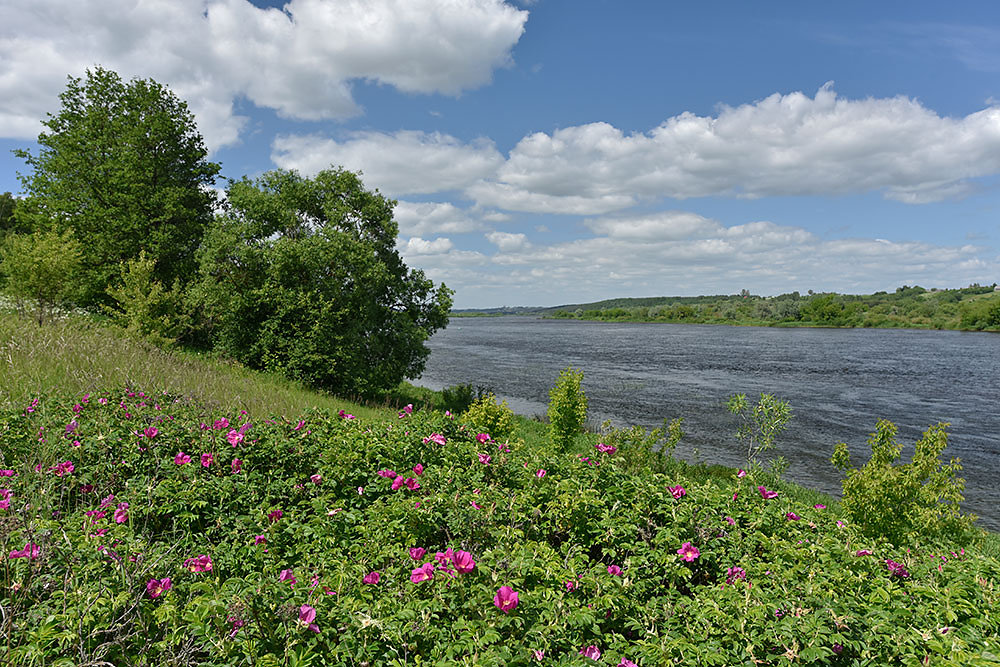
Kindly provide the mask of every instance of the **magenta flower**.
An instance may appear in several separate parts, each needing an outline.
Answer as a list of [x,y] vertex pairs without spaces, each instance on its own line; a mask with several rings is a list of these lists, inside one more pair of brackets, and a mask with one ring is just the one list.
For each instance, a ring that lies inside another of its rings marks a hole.
[[397,490],[403,485],[405,481],[402,475],[397,475],[393,481],[391,487],[392,490]]
[[609,445],[602,443],[598,443],[594,446],[597,450],[603,453],[614,454],[617,450],[616,446]]
[[594,645],[591,645],[584,648],[580,649],[579,654],[586,658],[594,660],[599,660],[601,656],[600,650]]
[[146,589],[149,597],[155,599],[172,588],[171,578],[164,578],[162,579],[150,579],[147,583]]
[[872,555],[873,552],[869,550],[865,549],[861,549],[861,550],[856,551],[855,556],[858,557]]
[[608,573],[613,576],[621,576],[622,572],[621,568],[616,565],[611,565],[607,567]]
[[256,535],[254,538],[254,545],[258,545],[263,543],[265,544],[267,543],[267,539],[265,535]]
[[210,556],[204,554],[184,560],[184,567],[192,572],[205,572],[212,571],[213,565]]
[[311,606],[303,604],[300,608],[298,622],[303,626],[317,633],[319,632],[319,627],[314,621],[316,617],[316,610]]
[[242,443],[245,437],[243,433],[239,431],[235,430],[230,430],[226,437],[227,441],[232,447],[236,447]]
[[434,579],[434,567],[433,563],[428,562],[411,571],[411,582],[416,583]]
[[78,428],[78,424],[76,420],[73,420],[67,424],[65,428],[65,434],[68,435],[72,434],[76,432]]
[[123,502],[124,507],[120,507],[115,510],[113,517],[116,523],[120,524],[126,522],[128,519],[128,515],[126,511],[128,504]]
[[680,499],[686,495],[686,491],[683,486],[678,485],[673,487],[667,487],[671,493],[674,499]]
[[376,585],[380,582],[380,573],[376,571],[372,571],[363,577],[363,584]]
[[150,426],[145,428],[143,432],[143,436],[149,439],[155,438],[159,432],[157,428],[153,426]]
[[409,548],[410,559],[416,560],[420,560],[426,553],[426,549],[421,547],[413,547]]
[[74,472],[75,468],[74,464],[70,461],[66,461],[56,465],[52,469],[58,477],[70,474]]
[[179,451],[174,458],[174,463],[179,466],[184,465],[190,462],[191,457],[183,452],[184,451]]
[[567,591],[571,591],[575,590],[578,586],[577,582],[572,580],[568,580],[564,582],[564,584]]
[[383,469],[376,472],[376,474],[382,477],[391,479],[398,476],[396,472],[390,469]]
[[238,474],[241,470],[242,462],[239,458],[234,458],[231,463],[231,469],[233,474]]
[[271,523],[273,523],[279,520],[283,517],[283,510],[277,509],[268,514],[267,517]]
[[747,472],[743,469],[739,469],[737,475],[738,478],[743,478],[746,476]]
[[504,613],[508,613],[517,607],[519,603],[518,593],[508,586],[501,586],[495,595],[494,600],[494,605]]
[[635,663],[623,657],[618,664],[617,667],[638,667]]
[[216,420],[213,424],[213,430],[223,430],[229,426],[229,422],[227,418],[223,418]]
[[415,475],[419,476],[422,475],[423,471],[424,471],[424,467],[422,464],[418,463],[417,465],[413,467],[413,471]]
[[816,509],[826,509],[826,506],[822,504],[815,504],[814,507]]
[[691,562],[700,556],[700,552],[697,547],[693,546],[690,542],[685,542],[677,552],[681,557],[681,559],[687,562]]
[[728,567],[726,574],[727,574],[726,583],[731,584],[737,580],[746,580],[746,573],[744,569],[739,567]]
[[211,467],[215,456],[211,453],[203,453],[200,458],[202,466],[207,468]]
[[421,486],[416,479],[411,477],[404,480],[404,483],[407,488],[411,490],[418,490]]
[[891,575],[897,576],[901,578],[910,578],[910,574],[903,565],[892,560],[888,559],[885,562]]
[[542,478],[547,474],[545,469],[539,469],[536,473],[536,477],[541,478]]
[[290,584],[290,586],[294,586],[297,580],[292,569],[283,569],[279,574],[279,581],[288,581]]
[[787,520],[798,521],[801,517],[792,512],[786,512],[785,516]]
[[461,573],[469,573],[474,569],[476,564],[471,554],[465,551],[457,551],[453,553],[452,561],[456,570]]
[[758,486],[758,489],[762,496],[765,500],[769,500],[777,497],[779,492],[773,491],[769,491],[763,486]]
[[487,454],[481,453],[478,456],[479,462],[484,465],[490,465],[491,461],[491,456]]
[[318,474],[314,474],[310,476],[310,480],[311,480],[313,484],[318,485],[322,482],[322,476]]
[[423,444],[428,444],[429,442],[433,442],[440,445],[446,445],[446,439],[443,435],[436,433],[432,433],[431,435],[423,439]]
[[22,550],[14,550],[9,553],[9,559],[22,558],[26,558],[30,560],[38,558],[40,554],[40,548],[38,544],[29,541]]

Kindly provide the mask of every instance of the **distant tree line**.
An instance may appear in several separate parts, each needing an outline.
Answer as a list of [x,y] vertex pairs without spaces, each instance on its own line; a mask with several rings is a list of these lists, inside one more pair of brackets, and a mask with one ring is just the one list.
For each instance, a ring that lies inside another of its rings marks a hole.
[[945,329],[1000,330],[1000,295],[995,284],[987,286],[976,284],[957,289],[930,290],[917,286],[902,286],[891,293],[882,291],[867,295],[820,293],[803,295],[793,292],[772,297],[765,297],[748,294],[689,297],[654,297],[638,299],[621,299],[559,308],[542,313],[548,317],[564,319],[785,326],[873,327],[884,328],[903,327]]
[[443,285],[436,286],[420,271],[407,268],[395,248],[398,227],[392,216],[395,202],[365,188],[357,174],[333,167],[310,179],[282,169],[228,183],[223,196],[214,188],[221,166],[208,160],[208,152],[185,102],[151,79],[124,80],[115,72],[96,67],[83,78],[70,78],[58,112],[45,118],[37,152],[15,151],[31,170],[20,177],[24,196],[0,195],[0,277],[4,290],[43,324],[56,308],[78,307],[112,319],[133,334],[161,345],[177,344],[213,350],[255,369],[276,372],[343,395],[370,395],[396,386],[404,378],[419,374],[429,352],[423,341],[446,324],[453,292]]

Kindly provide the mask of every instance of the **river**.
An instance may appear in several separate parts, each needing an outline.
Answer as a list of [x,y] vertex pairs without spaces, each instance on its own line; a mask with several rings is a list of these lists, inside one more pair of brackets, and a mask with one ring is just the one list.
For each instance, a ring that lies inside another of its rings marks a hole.
[[780,328],[549,320],[520,316],[482,318],[456,318],[427,342],[431,352],[424,373],[414,383],[434,389],[462,383],[492,387],[518,414],[544,415],[550,390],[560,370],[568,366],[583,370],[591,422],[611,419],[618,425],[660,426],[664,418],[683,417],[685,435],[675,454],[687,459],[739,466],[746,453],[734,436],[738,423],[725,409],[726,398],[738,392],[754,397],[765,391],[789,402],[794,416],[773,450],[791,462],[785,478],[839,496],[840,477],[829,461],[835,443],[848,443],[855,466],[868,460],[867,438],[880,418],[895,422],[907,459],[914,442],[930,424],[949,421],[949,446],[943,458],[960,457],[966,482],[964,509],[980,516],[979,525],[1000,532],[1000,391],[1000,335],[969,332],[868,329]]

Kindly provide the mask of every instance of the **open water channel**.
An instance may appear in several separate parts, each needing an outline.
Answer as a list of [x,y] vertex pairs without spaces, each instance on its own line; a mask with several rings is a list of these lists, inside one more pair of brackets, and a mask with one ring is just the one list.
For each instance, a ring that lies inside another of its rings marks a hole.
[[943,458],[960,457],[966,484],[964,508],[980,516],[980,525],[1000,532],[1000,335],[968,332],[868,329],[795,329],[698,325],[585,322],[508,316],[492,318],[456,318],[427,342],[431,352],[423,375],[414,383],[434,389],[461,383],[489,386],[517,412],[528,415],[545,414],[549,390],[563,367],[583,369],[591,422],[611,419],[617,425],[659,426],[665,418],[683,417],[685,435],[675,454],[684,458],[738,466],[746,456],[734,435],[738,423],[725,409],[726,398],[739,391],[753,398],[765,391],[790,402],[794,416],[773,450],[791,462],[786,478],[839,496],[840,476],[829,461],[836,442],[849,444],[855,466],[868,460],[867,438],[882,417],[899,426],[898,440],[904,444],[904,458],[912,453],[912,445],[930,423],[949,422],[949,446]]

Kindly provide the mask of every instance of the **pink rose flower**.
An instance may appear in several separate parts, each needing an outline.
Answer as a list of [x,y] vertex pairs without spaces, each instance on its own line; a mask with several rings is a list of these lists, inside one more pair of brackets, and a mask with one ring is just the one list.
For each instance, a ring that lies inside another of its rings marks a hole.
[[191,461],[191,457],[182,451],[180,451],[175,455],[174,459],[174,463],[179,466],[187,464]]
[[494,604],[498,609],[507,614],[518,606],[519,602],[518,593],[508,586],[501,586],[496,593],[494,599]]
[[700,552],[697,547],[693,546],[690,542],[685,542],[677,552],[681,557],[681,559],[687,562],[691,562],[700,556]]

